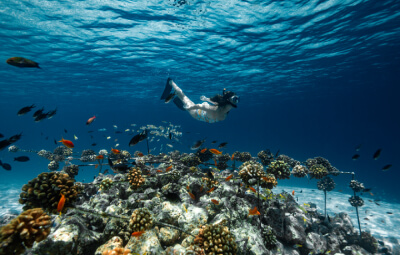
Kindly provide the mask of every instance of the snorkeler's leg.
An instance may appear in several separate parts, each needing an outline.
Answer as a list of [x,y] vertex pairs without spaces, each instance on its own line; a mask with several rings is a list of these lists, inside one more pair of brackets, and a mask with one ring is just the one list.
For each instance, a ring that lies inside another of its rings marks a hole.
[[172,87],[170,83],[171,80],[172,82],[172,79],[170,78],[168,78],[165,88],[162,95],[160,99],[163,100],[167,98],[170,94],[172,89]]
[[[174,99],[174,103],[180,108],[187,109],[195,105],[183,92],[176,84],[172,79],[167,80],[174,90],[175,95],[176,93],[177,98]],[[179,99],[181,102],[178,102]],[[179,103],[179,105],[177,104]]]

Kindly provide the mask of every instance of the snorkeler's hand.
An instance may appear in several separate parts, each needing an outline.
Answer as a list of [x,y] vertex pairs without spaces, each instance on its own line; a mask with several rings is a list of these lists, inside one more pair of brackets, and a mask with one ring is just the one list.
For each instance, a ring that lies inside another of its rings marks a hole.
[[205,101],[213,105],[217,105],[217,103],[212,101],[208,98],[203,95],[200,97],[200,100]]

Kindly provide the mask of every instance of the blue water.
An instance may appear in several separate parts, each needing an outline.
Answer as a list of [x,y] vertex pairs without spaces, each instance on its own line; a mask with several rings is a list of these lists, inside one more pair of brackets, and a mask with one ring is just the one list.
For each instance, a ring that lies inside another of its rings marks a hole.
[[[74,141],[76,153],[86,149],[109,149],[119,143],[118,149],[147,151],[145,142],[129,148],[128,143],[132,135],[114,133],[114,124],[121,132],[135,124],[139,127],[146,124],[165,125],[162,120],[181,126],[183,136],[173,149],[191,153],[189,148],[196,140],[207,138],[206,147],[213,140],[229,142],[223,152],[248,151],[255,157],[259,151],[269,148],[301,161],[318,156],[326,157],[340,171],[355,171],[357,180],[372,188],[376,198],[399,203],[398,183],[400,176],[400,122],[399,117],[400,103],[398,97],[400,90],[400,1],[347,0],[327,1],[108,1],[17,1],[5,0],[0,3],[0,132],[7,137],[22,132],[24,137],[14,145],[24,149],[52,151],[56,146],[52,140],[64,138]],[[195,103],[201,95],[212,96],[226,88],[240,95],[241,101],[237,109],[232,110],[225,121],[213,125],[197,121],[171,103],[167,105],[159,99],[168,77],[172,78]],[[31,153],[10,153],[6,149],[0,152],[0,159],[12,165],[12,171],[0,170],[0,184],[24,184],[46,170],[48,161]],[[36,104],[35,111],[44,105],[46,111],[58,108],[57,114],[51,119],[36,123],[32,120],[32,112],[20,117],[16,114],[21,107]],[[20,56],[37,61],[42,69],[23,69],[6,64],[6,58]],[[98,170],[87,167],[78,175],[77,180],[91,181]],[[337,177],[338,189],[348,189],[349,176]],[[316,186],[303,180],[282,181],[283,185]],[[13,162],[13,157],[27,155],[32,159],[27,163]],[[358,144],[362,144],[359,160],[351,159]],[[383,149],[379,160],[373,160],[372,155],[379,148]],[[95,114],[98,118],[89,126],[85,125],[86,120]],[[385,173],[380,169],[388,163],[394,166]],[[95,130],[92,140],[88,130]],[[106,128],[107,132],[96,132],[101,128]],[[163,138],[159,143],[170,143]],[[72,140],[74,134],[80,139]]]

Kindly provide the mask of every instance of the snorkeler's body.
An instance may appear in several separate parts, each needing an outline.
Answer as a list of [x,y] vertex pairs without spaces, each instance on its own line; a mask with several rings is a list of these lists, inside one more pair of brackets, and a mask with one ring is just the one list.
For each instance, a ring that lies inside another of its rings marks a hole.
[[[196,119],[202,121],[209,123],[213,123],[224,120],[229,112],[232,108],[236,108],[239,97],[234,94],[236,93],[225,91],[224,89],[223,95],[217,95],[211,98],[204,97],[203,95],[200,99],[205,102],[200,104],[196,104],[191,101],[176,84],[172,79],[168,79],[167,84],[161,99],[168,99],[168,103],[174,95],[178,96],[172,101],[182,110],[188,111],[191,116]],[[170,93],[172,89],[175,90],[173,94]]]

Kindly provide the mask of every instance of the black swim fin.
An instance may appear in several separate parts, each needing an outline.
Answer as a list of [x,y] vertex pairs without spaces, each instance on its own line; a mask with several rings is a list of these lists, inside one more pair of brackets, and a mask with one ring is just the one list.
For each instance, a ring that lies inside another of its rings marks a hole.
[[185,111],[187,110],[183,107],[184,105],[182,101],[181,101],[179,97],[175,97],[173,101],[178,108],[184,111]]
[[163,100],[164,100],[170,95],[172,90],[172,86],[170,85],[170,81],[172,81],[172,79],[170,78],[168,78],[167,81],[165,88],[162,95],[160,99]]

